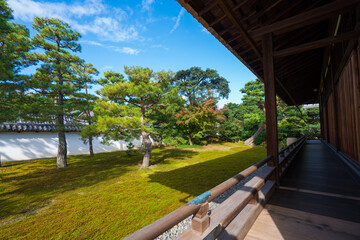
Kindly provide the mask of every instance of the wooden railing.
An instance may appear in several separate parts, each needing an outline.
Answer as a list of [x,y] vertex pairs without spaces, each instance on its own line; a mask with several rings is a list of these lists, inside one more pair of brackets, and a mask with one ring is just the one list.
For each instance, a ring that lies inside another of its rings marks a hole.
[[[191,200],[186,204],[158,220],[128,236],[123,240],[150,240],[157,237],[191,215],[194,215],[192,222],[191,227],[180,236],[179,239],[213,239],[217,236],[221,237],[221,233],[224,228],[231,230],[238,231],[239,236],[250,229],[241,230],[244,228],[249,228],[260,212],[275,184],[273,156],[271,155],[253,165],[208,191]],[[209,203],[217,197],[251,174],[257,172],[253,178],[228,198],[209,214]],[[285,171],[282,169],[289,165],[295,151],[297,152],[306,139],[301,137],[299,140],[280,151],[280,175]],[[242,217],[242,220],[235,223],[232,219]],[[256,171],[263,166],[261,171]]]
[[303,144],[304,144],[306,140],[306,136],[303,136],[296,141],[291,144],[280,150],[279,155],[279,174],[281,178],[283,176],[294,157],[300,149]]

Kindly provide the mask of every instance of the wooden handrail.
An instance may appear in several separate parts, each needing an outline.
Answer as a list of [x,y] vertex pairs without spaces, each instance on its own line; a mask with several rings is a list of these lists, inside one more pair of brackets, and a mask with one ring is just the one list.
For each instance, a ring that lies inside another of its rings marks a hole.
[[274,172],[274,167],[266,166],[262,171],[257,173],[253,178],[240,188],[233,194],[212,211],[209,217],[210,219],[210,223],[208,227],[203,231],[199,231],[193,227],[188,229],[177,239],[182,240],[192,240],[211,239],[215,239],[221,231],[225,229],[231,222],[247,205],[251,204],[258,205],[258,193],[272,173]]
[[[302,136],[302,137],[298,139],[298,140],[284,148],[279,152],[279,173],[280,177],[283,175],[290,163],[293,158],[293,157],[299,150],[305,141],[306,140],[306,136]],[[288,153],[285,152],[289,151],[288,152]]]
[[134,233],[124,238],[123,240],[152,240],[157,237],[183,220],[191,215],[196,213],[200,209],[200,205],[196,205],[188,203],[152,223],[148,225]]
[[281,149],[279,153],[281,153],[285,151],[295,144],[297,144],[305,138],[305,136],[302,136],[302,137],[298,139],[294,142],[285,147],[286,148]]
[[264,159],[247,168],[236,175],[220,184],[208,191],[202,194],[191,200],[186,204],[172,212],[132,234],[124,238],[124,240],[149,240],[154,239],[186,218],[196,213],[200,210],[201,205],[207,202],[211,201],[223,193],[258,169],[269,161],[270,161],[274,158],[271,154]]
[[209,202],[213,200],[221,194],[223,193],[242,180],[258,169],[269,161],[271,161],[273,157],[271,154],[264,159],[258,162],[244,170],[238,174],[229,179],[213,188],[210,190],[211,194],[211,195],[207,201]]

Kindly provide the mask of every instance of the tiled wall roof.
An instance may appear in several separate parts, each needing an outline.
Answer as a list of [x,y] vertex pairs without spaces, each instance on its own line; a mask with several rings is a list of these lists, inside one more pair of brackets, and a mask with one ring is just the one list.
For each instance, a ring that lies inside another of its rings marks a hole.
[[[3,132],[51,132],[57,129],[55,124],[45,123],[1,123],[0,126],[0,131]],[[65,131],[70,132],[76,132],[81,131],[81,127],[77,126],[67,125],[65,127]]]

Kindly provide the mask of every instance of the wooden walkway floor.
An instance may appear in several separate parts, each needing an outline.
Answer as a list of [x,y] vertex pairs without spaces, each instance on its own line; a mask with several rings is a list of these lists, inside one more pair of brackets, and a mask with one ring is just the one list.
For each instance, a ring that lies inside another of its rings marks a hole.
[[246,240],[275,239],[309,239],[313,240],[318,239],[360,239],[360,186],[351,176],[346,168],[338,157],[331,149],[321,142],[312,142],[304,145],[281,180],[280,187],[276,189],[269,202],[259,216],[245,238]]

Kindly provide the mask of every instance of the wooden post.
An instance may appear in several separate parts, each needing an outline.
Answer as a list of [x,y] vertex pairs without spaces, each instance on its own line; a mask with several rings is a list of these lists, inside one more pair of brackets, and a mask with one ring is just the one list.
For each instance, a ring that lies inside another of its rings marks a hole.
[[200,208],[198,212],[196,213],[194,218],[192,220],[192,229],[198,232],[203,233],[209,226],[210,221],[208,213],[209,209],[209,203],[207,202],[205,202]]
[[263,35],[262,41],[263,57],[263,64],[264,76],[263,78],[265,86],[265,98],[266,120],[266,131],[267,155],[273,155],[273,163],[268,164],[275,166],[275,180],[277,185],[279,185],[279,171],[278,148],[277,116],[276,103],[275,76],[274,75],[273,50],[272,33],[267,34]]
[[[326,98],[327,88],[325,83],[324,86],[324,96],[325,112],[326,129],[325,132],[326,130],[326,140],[329,144],[330,143],[329,122],[328,104],[328,99]],[[324,79],[324,83],[326,80],[327,79]]]
[[340,149],[339,131],[338,116],[338,102],[337,89],[334,82],[333,67],[333,61],[331,61],[330,64],[329,69],[330,67],[330,73],[331,87],[333,95],[333,103],[334,117],[333,115],[335,126],[335,130],[334,128],[335,136],[335,146],[337,151],[341,150]]

